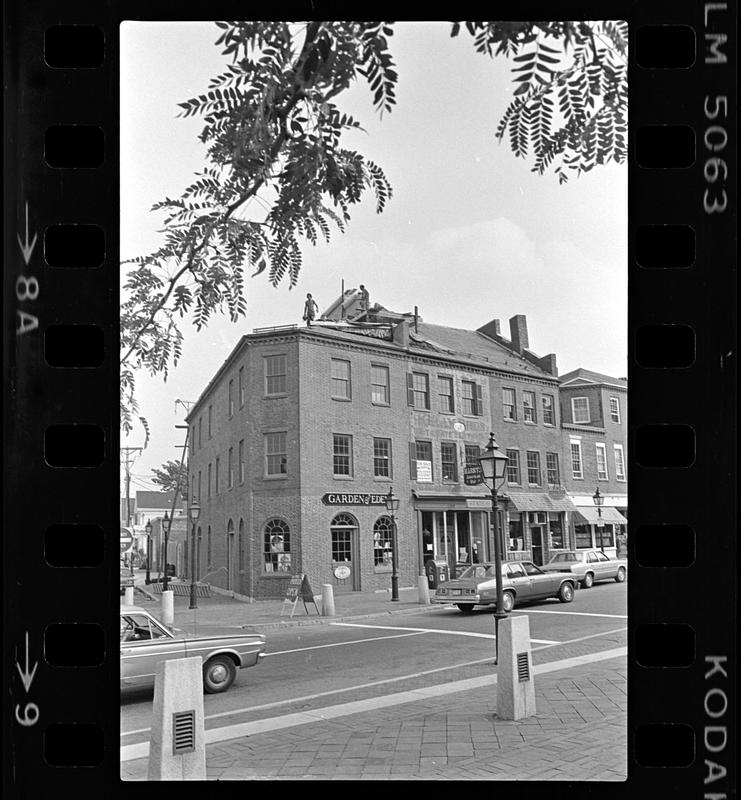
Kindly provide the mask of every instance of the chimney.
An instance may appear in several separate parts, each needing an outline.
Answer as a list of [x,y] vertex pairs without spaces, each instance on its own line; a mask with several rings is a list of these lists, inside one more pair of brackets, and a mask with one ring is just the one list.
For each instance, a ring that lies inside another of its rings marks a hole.
[[512,349],[521,355],[525,349],[529,349],[529,344],[526,317],[525,315],[517,314],[509,320],[511,336]]
[[501,328],[499,319],[494,319],[477,330],[490,338],[501,338]]
[[409,321],[405,319],[392,327],[392,338],[394,342],[405,348],[409,346]]
[[558,378],[558,371],[556,361],[556,355],[552,353],[545,356],[539,359],[538,364],[544,371]]

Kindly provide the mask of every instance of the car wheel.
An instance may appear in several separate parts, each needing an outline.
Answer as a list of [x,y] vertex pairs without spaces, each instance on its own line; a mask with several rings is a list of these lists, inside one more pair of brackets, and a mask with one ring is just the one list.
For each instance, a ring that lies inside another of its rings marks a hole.
[[626,571],[624,567],[620,567],[615,578],[615,581],[619,583],[625,581],[626,577]]
[[460,603],[456,605],[460,611],[465,614],[469,614],[473,613],[474,609],[473,604],[466,604]]
[[583,588],[592,588],[594,581],[594,577],[592,573],[589,572],[584,575],[583,582]]
[[515,603],[515,598],[513,593],[509,591],[504,591],[502,597],[502,607],[505,612],[510,612],[513,610]]
[[204,691],[209,694],[224,692],[231,686],[235,679],[236,675],[236,667],[232,659],[225,655],[218,655],[209,660],[203,667],[203,677]]
[[572,584],[568,582],[564,582],[561,586],[558,593],[558,598],[561,602],[566,603],[572,602],[574,598],[574,588]]

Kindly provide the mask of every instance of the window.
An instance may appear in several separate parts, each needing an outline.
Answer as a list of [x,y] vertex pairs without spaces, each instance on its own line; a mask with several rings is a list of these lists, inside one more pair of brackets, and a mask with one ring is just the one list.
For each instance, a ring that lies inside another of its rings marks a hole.
[[585,424],[590,422],[590,418],[589,399],[586,397],[575,397],[571,399],[573,424]]
[[540,458],[538,451],[527,451],[526,457],[527,459],[527,465],[528,481],[529,485],[541,486],[541,481]]
[[228,487],[229,489],[233,488],[234,482],[233,457],[233,447],[228,448]]
[[564,530],[562,520],[562,514],[557,512],[548,512],[548,523],[552,549],[563,549],[565,545]]
[[232,417],[234,413],[234,380],[230,379],[228,386],[228,416]]
[[331,396],[336,399],[351,400],[351,366],[349,361],[337,359],[331,359]]
[[533,423],[537,423],[535,400],[535,393],[531,391],[523,391],[523,418],[524,422]]
[[215,463],[215,467],[214,474],[215,472],[214,483],[214,491],[217,496],[220,492],[220,458],[216,456]]
[[244,439],[239,441],[238,450],[238,478],[240,484],[244,483],[245,477],[245,460]]
[[243,572],[245,568],[245,552],[244,529],[244,520],[240,519],[238,531],[238,568],[240,572]]
[[286,436],[286,432],[277,432],[265,434],[265,474],[268,476],[287,474]]
[[621,424],[620,401],[618,397],[609,397],[610,416],[612,423]]
[[264,529],[264,566],[265,572],[291,572],[291,552],[290,529],[286,522],[275,517],[267,522]]
[[352,457],[352,436],[341,434],[333,434],[333,474],[336,476],[352,476],[353,472]]
[[542,395],[543,424],[548,425],[555,425],[554,400],[552,395]]
[[265,378],[265,394],[269,396],[280,395],[285,394],[287,390],[286,369],[286,354],[274,355],[266,356],[264,360]]
[[196,429],[195,424],[189,431],[189,447],[191,456],[195,451],[195,447]]
[[335,562],[352,562],[352,541],[354,532],[357,530],[357,523],[355,519],[348,514],[340,513],[331,521],[331,544],[332,560]]
[[372,403],[378,405],[390,405],[390,390],[389,367],[381,365],[371,365],[371,394]]
[[578,524],[574,526],[575,536],[575,542],[576,548],[580,549],[591,548],[592,546],[592,534],[590,525],[580,525]]
[[595,443],[596,451],[597,473],[598,480],[608,480],[608,472],[606,451],[606,447],[604,443]]
[[212,465],[210,462],[207,469],[207,497],[209,498],[211,497],[212,477]]
[[520,466],[519,451],[516,449],[507,449],[506,454],[508,459],[506,471],[507,471],[507,482],[513,484],[520,484]]
[[559,462],[557,453],[548,452],[546,455],[546,479],[548,484],[552,486],[559,484]]
[[191,495],[195,500],[199,500],[199,499],[196,495],[196,478],[195,473],[192,477],[191,482]]
[[375,523],[373,529],[373,541],[374,567],[392,567],[392,520],[387,516],[381,516]]
[[207,438],[210,439],[212,438],[213,430],[212,426],[213,416],[212,411],[212,407],[210,404],[208,407],[208,419]]
[[473,416],[483,416],[483,407],[481,386],[474,382],[464,380],[462,383],[462,392],[463,414]]
[[392,478],[391,446],[391,440],[387,438],[373,438],[374,477]]
[[213,556],[212,549],[212,535],[211,526],[209,525],[207,529],[207,568],[210,569],[213,564],[212,557]]
[[579,440],[570,440],[570,449],[572,469],[572,477],[576,479],[583,479],[583,473],[581,443]]
[[619,444],[614,444],[614,452],[616,475],[616,479],[619,481],[625,481],[626,479],[624,457],[623,445]]
[[453,378],[448,376],[438,376],[438,400],[440,413],[454,413],[454,385]]
[[420,482],[433,482],[432,457],[432,443],[429,441],[415,441],[410,444],[410,456],[411,478]]
[[479,464],[479,458],[481,454],[480,447],[474,444],[465,444],[465,462],[466,466],[474,466]]
[[430,409],[429,376],[425,373],[414,372],[407,375],[407,383],[408,405],[418,409]]
[[203,416],[199,417],[198,426],[198,444],[199,450],[202,446],[202,417]]
[[503,415],[505,420],[516,420],[515,390],[510,388],[503,388]]
[[203,497],[202,492],[202,473],[200,470],[198,473],[198,492],[197,496],[200,500]]
[[457,448],[455,442],[441,442],[441,449],[442,475],[442,481],[458,482],[457,463]]
[[244,372],[244,367],[240,367],[238,374],[238,388],[239,402],[240,408],[244,406],[245,402],[245,395]]

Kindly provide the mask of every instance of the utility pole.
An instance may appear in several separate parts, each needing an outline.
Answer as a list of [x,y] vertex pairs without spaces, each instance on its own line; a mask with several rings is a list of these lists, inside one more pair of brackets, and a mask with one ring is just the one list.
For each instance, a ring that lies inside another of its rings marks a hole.
[[[143,447],[120,447],[121,452],[125,454],[125,471],[126,501],[126,519],[127,528],[131,526],[130,488],[130,473],[133,462],[132,453],[142,453]],[[130,559],[130,571],[133,576],[133,559]]]

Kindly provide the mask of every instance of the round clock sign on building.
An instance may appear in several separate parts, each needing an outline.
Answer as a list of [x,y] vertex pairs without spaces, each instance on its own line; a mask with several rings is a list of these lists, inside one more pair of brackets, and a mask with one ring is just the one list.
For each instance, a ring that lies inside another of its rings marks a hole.
[[465,431],[465,426],[462,422],[458,421],[456,421],[453,426],[454,430],[459,433],[461,433]]

